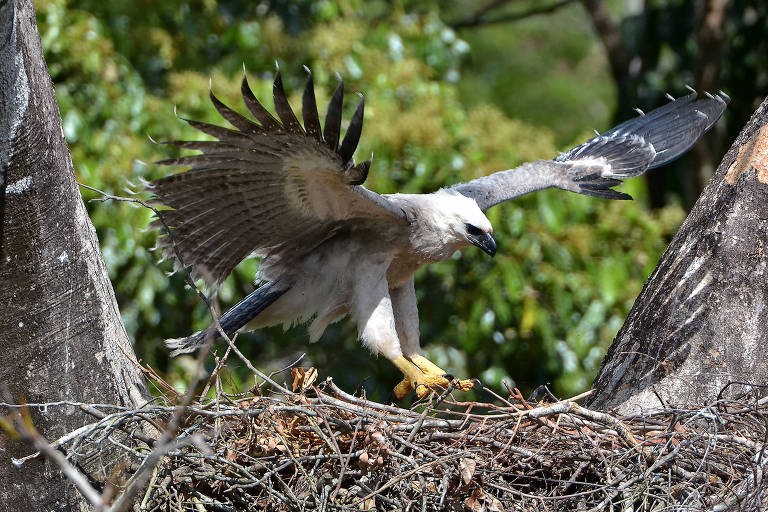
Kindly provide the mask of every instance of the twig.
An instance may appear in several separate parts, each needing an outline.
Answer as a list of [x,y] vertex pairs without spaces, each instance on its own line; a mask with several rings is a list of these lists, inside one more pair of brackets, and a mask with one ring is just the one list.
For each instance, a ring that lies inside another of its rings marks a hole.
[[551,13],[571,3],[575,2],[575,0],[558,0],[548,5],[543,6],[539,6],[523,11],[505,14],[500,14],[494,17],[487,16],[490,11],[508,2],[509,0],[504,1],[494,0],[485,7],[481,8],[473,15],[467,18],[449,23],[454,30],[466,28],[512,22],[538,15]]
[[73,483],[87,501],[95,510],[100,511],[104,509],[104,502],[101,495],[89,482],[85,476],[72,465],[62,453],[50,445],[35,428],[32,424],[28,409],[14,410],[10,416],[17,433],[25,440],[30,443],[42,454],[57,466],[69,481]]

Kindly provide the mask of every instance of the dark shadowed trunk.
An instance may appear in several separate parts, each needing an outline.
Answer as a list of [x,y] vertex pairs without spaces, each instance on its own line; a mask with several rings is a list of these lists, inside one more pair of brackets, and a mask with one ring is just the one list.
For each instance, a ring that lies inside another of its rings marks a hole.
[[768,239],[768,100],[761,105],[729,151],[648,281],[608,352],[594,386],[593,407],[620,407],[624,413],[660,406],[660,400],[676,405],[704,404],[716,399],[720,391],[730,383],[728,393],[744,392],[751,385],[768,385]]
[[[0,239],[0,345],[3,355],[0,376],[2,402],[21,399],[31,403],[64,401],[108,403],[133,406],[143,403],[145,392],[140,372],[133,361],[133,350],[123,328],[108,275],[100,255],[97,237],[84,208],[74,177],[71,159],[64,138],[52,84],[44,61],[31,0],[0,0],[0,200],[2,217]],[[15,470],[9,459],[29,454],[33,449],[0,434],[0,511],[77,510],[88,508],[78,493],[49,462],[32,461]],[[43,436],[50,440],[93,420],[73,406],[65,407],[32,408],[32,420]],[[0,415],[9,411],[0,405]]]

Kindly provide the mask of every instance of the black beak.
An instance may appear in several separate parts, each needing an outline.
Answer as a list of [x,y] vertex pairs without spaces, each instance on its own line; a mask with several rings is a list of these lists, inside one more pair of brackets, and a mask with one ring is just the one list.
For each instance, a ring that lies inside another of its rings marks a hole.
[[474,245],[480,248],[484,252],[492,257],[496,254],[497,248],[496,243],[494,239],[491,235],[487,233],[475,234],[470,234],[467,235],[469,241]]

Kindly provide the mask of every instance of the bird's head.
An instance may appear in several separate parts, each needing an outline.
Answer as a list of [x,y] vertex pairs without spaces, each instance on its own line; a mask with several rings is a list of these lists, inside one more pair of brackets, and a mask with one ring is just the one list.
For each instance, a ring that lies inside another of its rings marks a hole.
[[454,191],[446,190],[440,190],[432,195],[439,213],[437,217],[446,238],[445,242],[451,242],[459,248],[462,246],[475,245],[489,255],[494,256],[497,248],[495,240],[492,236],[493,230],[491,223],[474,200]]

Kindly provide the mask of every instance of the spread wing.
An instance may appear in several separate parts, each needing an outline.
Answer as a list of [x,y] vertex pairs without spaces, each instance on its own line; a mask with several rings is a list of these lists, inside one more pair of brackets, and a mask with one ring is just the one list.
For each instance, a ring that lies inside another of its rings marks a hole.
[[240,261],[252,254],[263,256],[290,254],[293,258],[307,253],[339,229],[361,219],[388,222],[405,222],[402,212],[383,197],[362,187],[370,166],[370,160],[356,165],[352,158],[362,131],[364,107],[362,98],[349,124],[345,136],[340,139],[343,87],[341,80],[329,103],[324,124],[321,128],[311,74],[305,87],[302,105],[303,127],[288,103],[278,70],[274,79],[273,94],[277,119],[257,101],[244,76],[241,91],[245,104],[257,122],[243,116],[226,106],[211,92],[211,100],[218,111],[235,129],[228,128],[197,121],[185,120],[192,126],[218,140],[214,141],[171,141],[171,145],[201,153],[158,162],[165,165],[190,167],[187,171],[160,179],[149,184],[155,204],[168,207],[151,226],[159,227],[163,222],[171,228],[172,237],[162,236],[159,243],[167,256],[173,255],[172,243],[182,257],[184,265],[193,265],[196,272],[210,284],[216,284],[225,278]]
[[527,163],[516,169],[502,171],[455,186],[454,190],[473,198],[483,210],[526,193],[545,188],[556,187],[583,194],[610,199],[632,199],[629,195],[613,190],[623,179],[639,175],[670,162],[691,148],[721,117],[730,99],[724,94],[710,95],[698,99],[694,92],[638,117],[627,121],[562,154],[553,160]]

